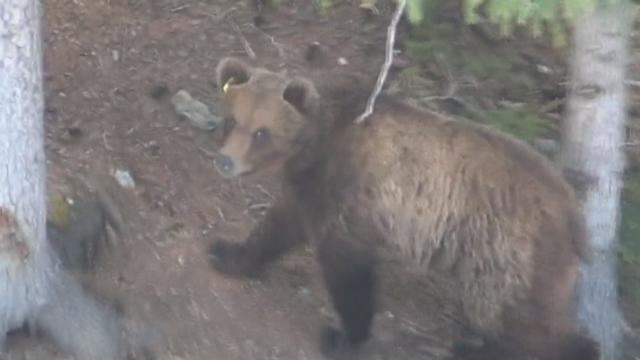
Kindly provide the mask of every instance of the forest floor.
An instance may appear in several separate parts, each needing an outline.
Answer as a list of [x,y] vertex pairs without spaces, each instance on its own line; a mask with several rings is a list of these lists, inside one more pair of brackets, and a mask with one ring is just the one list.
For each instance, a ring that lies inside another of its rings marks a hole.
[[[169,100],[178,89],[185,89],[216,113],[221,100],[213,77],[218,60],[231,54],[246,59],[253,53],[258,65],[304,75],[336,66],[376,75],[384,56],[384,40],[391,9],[384,3],[378,16],[364,17],[356,1],[346,1],[323,13],[309,1],[287,1],[279,9],[264,8],[258,19],[254,1],[224,0],[52,0],[45,2],[44,45],[46,81],[46,138],[49,194],[62,193],[71,198],[111,176],[116,169],[128,171],[136,183],[133,189],[119,188],[118,202],[131,232],[101,259],[97,271],[83,278],[102,297],[118,299],[132,317],[145,320],[165,333],[170,347],[166,359],[321,359],[317,345],[320,326],[335,319],[310,248],[299,249],[274,266],[261,280],[247,281],[230,280],[210,270],[206,249],[216,237],[243,240],[277,195],[277,187],[267,179],[230,181],[222,179],[214,169],[211,155],[222,143],[221,131],[203,131],[178,118]],[[497,39],[489,28],[463,28],[455,12],[450,10],[430,27],[416,30],[410,40],[406,28],[401,33],[401,70],[391,74],[389,90],[436,109],[485,121],[532,141],[557,135],[567,70],[561,53],[538,43]],[[455,306],[436,283],[429,282],[421,286],[385,271],[385,290],[374,331],[375,342],[366,349],[362,359],[437,359],[445,355],[456,326]],[[30,352],[29,359],[65,357],[53,354],[50,346],[18,339],[13,353]],[[324,63],[312,65],[305,61],[306,48],[316,40],[326,49]],[[623,300],[630,326],[640,327],[640,311],[633,300]],[[630,348],[628,359],[640,359],[640,351]],[[640,98],[634,93],[634,104],[640,106]],[[513,119],[528,118],[524,125]],[[461,60],[447,62],[446,55]],[[640,112],[631,109],[634,120]]]

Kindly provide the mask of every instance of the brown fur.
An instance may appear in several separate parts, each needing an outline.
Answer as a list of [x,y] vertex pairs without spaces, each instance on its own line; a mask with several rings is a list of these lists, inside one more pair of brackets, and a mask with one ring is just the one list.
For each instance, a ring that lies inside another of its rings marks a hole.
[[[352,122],[361,111],[367,95],[356,78],[323,80],[315,83],[301,77],[292,79],[227,58],[218,65],[218,84],[222,87],[233,77],[226,94],[236,124],[220,152],[236,163],[235,172],[226,176],[241,176],[268,168],[283,169],[284,197],[251,236],[242,245],[219,241],[212,247],[213,265],[224,273],[240,275],[257,274],[271,261],[302,240],[309,239],[315,244],[327,285],[346,332],[344,341],[338,331],[328,331],[324,342],[330,347],[356,345],[367,339],[376,293],[375,257],[385,246],[399,251],[408,266],[421,271],[438,270],[459,282],[465,314],[471,326],[491,339],[501,339],[512,348],[547,359],[598,359],[596,344],[574,332],[572,298],[581,259],[586,259],[588,252],[579,205],[571,188],[544,157],[526,144],[490,128],[452,119],[382,97],[377,101],[375,113],[361,126]],[[272,136],[258,147],[249,134],[259,128],[267,128]]]

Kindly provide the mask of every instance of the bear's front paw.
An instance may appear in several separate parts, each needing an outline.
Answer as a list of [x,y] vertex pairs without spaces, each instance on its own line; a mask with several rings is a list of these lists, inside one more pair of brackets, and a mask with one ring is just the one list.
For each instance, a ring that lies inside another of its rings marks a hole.
[[242,244],[235,243],[219,239],[214,242],[211,247],[209,253],[211,264],[214,269],[226,275],[234,277],[253,277],[257,276],[248,256],[246,247]]
[[343,332],[331,326],[326,326],[322,332],[320,342],[320,350],[323,356],[327,358],[336,360],[349,358],[354,353],[355,349]]

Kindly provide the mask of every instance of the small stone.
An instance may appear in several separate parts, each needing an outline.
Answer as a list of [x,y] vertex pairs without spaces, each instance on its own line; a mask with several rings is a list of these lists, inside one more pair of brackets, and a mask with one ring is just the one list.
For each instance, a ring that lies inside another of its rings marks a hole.
[[254,27],[255,26],[258,28],[260,28],[264,26],[266,22],[266,21],[262,15],[258,15],[253,18]]
[[337,61],[339,65],[344,66],[349,64],[348,60],[345,58],[343,57],[339,57]]
[[118,62],[120,58],[119,51],[115,50],[112,51],[113,60],[116,62]]
[[148,151],[150,155],[155,156],[159,154],[160,148],[159,144],[154,140],[153,140],[143,144],[143,148]]
[[72,126],[74,127],[69,127],[67,130],[68,135],[72,138],[78,138],[82,136],[83,134],[83,133],[82,129],[76,126]]
[[163,84],[159,84],[154,86],[150,89],[149,94],[153,99],[158,100],[165,96],[169,91],[167,85]]
[[315,41],[309,45],[306,50],[305,55],[305,60],[309,63],[313,65],[321,65],[326,62],[326,51],[319,42]]
[[112,175],[116,180],[121,187],[128,189],[134,189],[135,187],[135,182],[132,177],[129,171],[125,170],[118,169],[113,172],[112,171]]
[[377,4],[377,0],[362,0],[360,5],[359,8],[366,11],[371,14],[374,15],[379,15],[379,11],[376,5]]
[[206,105],[195,99],[185,90],[180,90],[172,97],[171,101],[174,106],[176,113],[182,118],[188,119],[191,124],[196,127],[203,130],[213,130],[222,125],[223,119],[220,117],[211,113]]
[[306,287],[301,287],[299,290],[299,294],[302,296],[307,297],[311,295],[311,291]]
[[540,64],[539,63],[536,67],[538,72],[539,72],[543,74],[548,74],[552,72],[552,70],[548,67],[544,65]]

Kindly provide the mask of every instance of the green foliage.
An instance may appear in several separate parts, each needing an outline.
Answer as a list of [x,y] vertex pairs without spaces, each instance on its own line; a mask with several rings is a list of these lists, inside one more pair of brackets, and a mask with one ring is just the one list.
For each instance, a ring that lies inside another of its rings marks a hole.
[[425,11],[424,10],[424,6],[427,0],[408,0],[407,7],[407,11],[408,17],[410,22],[415,24],[420,22],[423,20]]
[[452,59],[455,52],[455,49],[447,42],[437,38],[431,39],[422,39],[419,38],[407,40],[405,44],[407,49],[407,52],[423,66],[427,66],[432,63],[437,62],[438,57],[442,57],[446,59]]
[[[477,34],[460,27],[455,23],[434,17],[411,27],[409,36],[403,41],[407,55],[427,74],[446,77],[450,74],[456,74],[460,77],[470,75],[476,80],[480,81],[485,89],[485,95],[489,94],[517,101],[522,97],[536,89],[536,81],[527,68],[527,64],[521,61],[516,50],[510,47],[487,47],[479,44]],[[529,96],[528,101],[533,100]]]
[[398,82],[402,88],[409,89],[415,87],[421,77],[421,68],[418,66],[412,66],[404,69],[399,72],[398,77]]
[[275,6],[279,6],[283,5],[283,2],[284,4],[286,0],[270,0],[270,3]]
[[[460,0],[462,12],[467,23],[474,24],[481,22],[484,18],[500,26],[502,34],[506,36],[512,33],[515,26],[527,26],[534,37],[541,36],[545,27],[549,30],[554,44],[558,46],[566,45],[567,31],[564,23],[573,21],[579,12],[596,6],[599,1],[607,1],[611,2],[623,0]],[[416,24],[422,21],[425,11],[425,7],[443,0],[408,0],[407,7],[408,16],[411,23]]]
[[619,254],[620,264],[619,268],[620,278],[620,286],[621,294],[625,297],[640,305],[640,242],[637,240],[640,239],[640,171],[636,171],[626,175],[625,184],[622,197],[621,206],[620,243]]
[[333,5],[334,3],[334,1],[332,0],[317,0],[321,8],[326,9],[327,9]]
[[481,118],[476,120],[510,134],[525,141],[530,142],[535,139],[541,137],[546,131],[546,120],[539,116],[534,111],[524,108],[522,109],[502,109],[486,111],[482,113]]
[[464,66],[472,73],[481,79],[500,77],[502,75],[509,76],[512,69],[512,65],[509,60],[490,54],[473,57],[464,57]]

